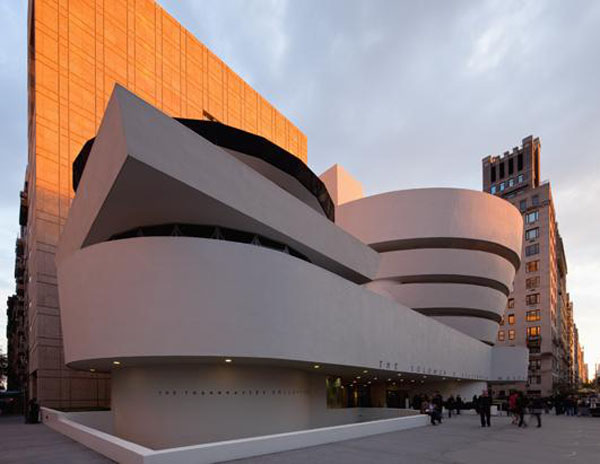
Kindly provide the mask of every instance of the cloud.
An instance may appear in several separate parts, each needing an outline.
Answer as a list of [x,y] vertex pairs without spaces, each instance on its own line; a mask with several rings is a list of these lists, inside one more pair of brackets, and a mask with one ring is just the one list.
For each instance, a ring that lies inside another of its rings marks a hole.
[[[338,162],[363,181],[367,194],[412,187],[449,186],[481,189],[481,158],[519,145],[522,138],[532,133],[542,139],[542,176],[551,180],[570,270],[569,285],[589,362],[600,362],[600,344],[589,321],[599,319],[593,313],[600,305],[595,277],[600,257],[596,238],[600,236],[600,221],[596,216],[600,167],[600,90],[600,61],[596,59],[600,37],[600,1],[452,1],[405,2],[377,0],[280,1],[274,0],[163,0],[159,3],[307,134],[309,166],[319,173]],[[0,263],[3,275],[10,276],[18,203],[18,192],[22,185],[26,154],[25,47],[25,2],[0,1],[0,24],[2,28],[0,84],[2,89],[0,167],[8,175],[0,187],[0,214],[7,214],[1,224],[11,225],[6,240],[0,243]]]
[[[476,73],[492,72],[497,70],[502,73],[501,66],[507,58],[513,60],[524,60],[532,50],[533,35],[527,32],[531,24],[536,22],[541,13],[541,3],[530,1],[491,1],[486,9],[476,11],[482,15],[476,15],[470,20],[469,29],[477,31],[473,43],[471,52],[465,65],[469,71]],[[489,10],[494,10],[494,15],[487,14]]]

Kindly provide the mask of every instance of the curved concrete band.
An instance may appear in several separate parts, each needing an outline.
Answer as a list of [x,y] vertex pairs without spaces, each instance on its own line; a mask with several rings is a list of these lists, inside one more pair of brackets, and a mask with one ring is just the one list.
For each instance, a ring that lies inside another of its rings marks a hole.
[[371,248],[381,253],[386,252],[402,250],[427,249],[444,249],[473,250],[482,251],[495,254],[507,260],[515,267],[515,272],[520,267],[520,258],[519,254],[507,247],[493,242],[475,239],[451,237],[429,237],[427,238],[416,238],[384,241],[370,244]]
[[389,364],[391,369],[408,372],[427,369],[460,373],[468,365],[474,376],[486,378],[489,373],[484,344],[439,323],[319,267],[280,252],[247,244],[189,237],[138,237],[93,245],[77,251],[63,261],[59,273],[66,361],[71,367],[102,370],[110,369],[113,359],[122,360],[122,366],[142,366],[158,360],[164,365],[180,362],[187,358],[205,362],[222,361],[224,357],[253,359],[255,363],[304,366],[312,370],[312,364],[350,366],[371,370]]
[[419,283],[436,283],[440,284],[448,283],[465,284],[485,287],[497,290],[508,296],[510,292],[509,288],[503,283],[496,280],[483,277],[466,275],[446,274],[433,274],[429,275],[405,275],[384,279],[402,284]]
[[513,206],[488,194],[458,189],[418,189],[376,195],[341,205],[337,214],[338,224],[379,252],[382,258],[376,279],[365,286],[393,299],[488,344],[494,344],[498,323],[502,317],[515,273],[520,264],[521,238],[521,215]]

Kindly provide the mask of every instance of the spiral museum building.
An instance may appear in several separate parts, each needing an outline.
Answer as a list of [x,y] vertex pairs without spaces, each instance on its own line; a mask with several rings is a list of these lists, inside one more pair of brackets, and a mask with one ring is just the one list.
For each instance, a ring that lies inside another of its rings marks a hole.
[[117,85],[96,137],[86,144],[74,164],[73,182],[76,193],[59,245],[57,263],[65,360],[70,368],[112,374],[111,408],[101,429],[118,438],[153,450],[338,426],[369,420],[379,421],[408,414],[406,399],[418,392],[459,393],[469,398],[493,381],[527,379],[527,350],[493,346],[521,253],[522,221],[520,213],[509,203],[485,193],[459,189],[416,189],[363,197],[355,181],[337,165],[318,178],[301,160],[261,137],[216,122],[173,119]]

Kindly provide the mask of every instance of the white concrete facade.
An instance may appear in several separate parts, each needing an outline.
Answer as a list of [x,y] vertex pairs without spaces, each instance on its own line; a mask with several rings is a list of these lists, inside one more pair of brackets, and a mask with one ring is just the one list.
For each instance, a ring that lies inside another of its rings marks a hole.
[[521,216],[511,205],[484,193],[455,189],[425,189],[361,198],[353,184],[354,199],[336,207],[334,223],[321,209],[325,203],[320,182],[309,170],[299,174],[243,153],[243,147],[225,149],[211,142],[117,86],[86,163],[56,257],[66,362],[72,368],[112,373],[112,434],[147,448],[161,449],[333,426],[354,421],[389,417],[384,409],[374,408],[360,419],[347,411],[328,407],[328,395],[355,401],[361,395],[378,395],[378,403],[387,404],[386,391],[391,385],[408,393],[427,388],[451,393],[480,391],[486,382],[508,377],[525,381],[527,370],[526,355],[502,353],[491,346],[514,273],[520,262]]
[[391,192],[348,202],[336,209],[336,223],[379,252],[382,260],[375,279],[366,287],[392,297],[396,301],[484,342],[492,345],[496,339],[498,324],[502,318],[515,273],[519,266],[522,232],[516,227],[523,222],[520,213],[511,205],[492,196],[466,190],[441,188],[437,189],[430,188]]

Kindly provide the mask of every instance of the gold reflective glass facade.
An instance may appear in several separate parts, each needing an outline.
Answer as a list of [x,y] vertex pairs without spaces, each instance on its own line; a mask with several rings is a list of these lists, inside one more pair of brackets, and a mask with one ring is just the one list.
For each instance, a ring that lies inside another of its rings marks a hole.
[[28,204],[27,222],[24,226],[26,275],[25,300],[29,330],[29,394],[48,406],[65,407],[106,406],[109,400],[108,378],[96,374],[71,371],[64,366],[63,359],[54,253],[62,226],[66,220],[72,196],[71,165],[83,144],[96,133],[115,83],[119,83],[170,115],[187,118],[212,119],[265,137],[306,162],[307,144],[305,135],[158,5],[152,0],[29,0],[29,159],[24,197]]

